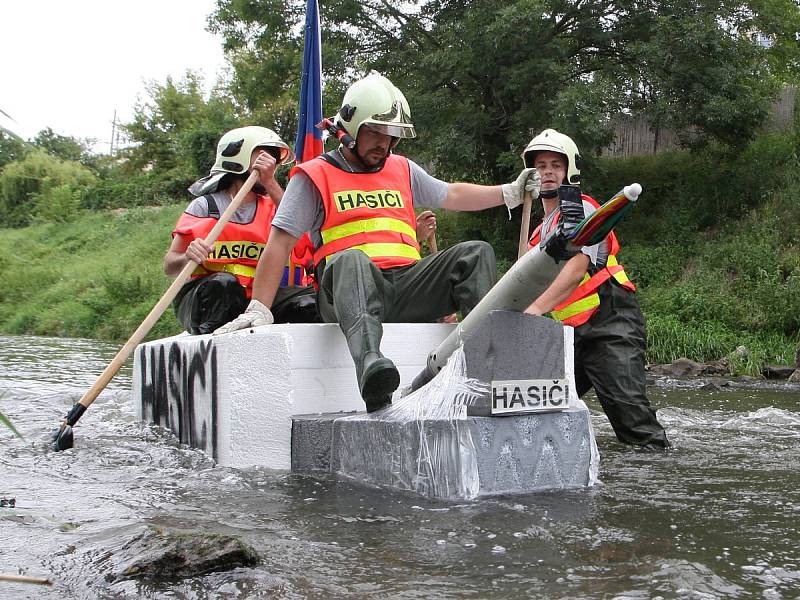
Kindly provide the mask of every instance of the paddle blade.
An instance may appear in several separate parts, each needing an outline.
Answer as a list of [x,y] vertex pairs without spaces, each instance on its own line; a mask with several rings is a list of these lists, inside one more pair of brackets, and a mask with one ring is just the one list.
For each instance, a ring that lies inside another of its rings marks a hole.
[[73,428],[69,425],[63,424],[62,427],[54,431],[52,435],[52,449],[56,452],[73,448]]
[[51,436],[53,441],[52,446],[55,451],[59,451],[69,449],[73,447],[73,435],[72,426],[74,426],[87,409],[79,402],[74,404],[65,417],[59,429],[55,430]]

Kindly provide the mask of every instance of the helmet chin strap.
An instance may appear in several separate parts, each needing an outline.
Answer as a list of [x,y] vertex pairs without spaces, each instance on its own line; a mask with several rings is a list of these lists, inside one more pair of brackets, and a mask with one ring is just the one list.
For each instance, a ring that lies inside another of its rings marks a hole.
[[554,198],[558,196],[558,189],[553,189],[555,190],[540,191],[539,198],[543,198],[547,199]]

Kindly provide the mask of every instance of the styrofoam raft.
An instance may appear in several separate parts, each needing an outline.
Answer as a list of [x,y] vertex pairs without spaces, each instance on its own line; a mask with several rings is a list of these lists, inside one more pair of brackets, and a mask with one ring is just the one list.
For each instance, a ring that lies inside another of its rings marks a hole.
[[[471,499],[479,496],[594,485],[599,458],[586,405],[577,397],[573,361],[573,330],[548,319],[512,311],[490,311],[455,351],[442,369],[429,383],[380,412],[369,415],[311,415],[294,417],[292,464],[294,470],[329,470],[364,482],[410,491],[431,497],[447,499]],[[524,394],[531,382],[556,380],[565,388],[569,404],[555,409],[536,401],[526,406]],[[508,399],[505,384],[518,391],[517,414],[492,415],[495,400]],[[546,412],[529,413],[543,408]],[[496,389],[495,382],[505,383]]]
[[[291,415],[365,410],[357,386],[354,367],[344,338],[337,324],[292,324],[267,326],[220,336],[190,336],[185,334],[139,345],[134,356],[133,398],[138,418],[170,428],[182,442],[204,450],[222,465],[239,467],[256,466],[287,470],[291,465]],[[428,352],[442,341],[455,326],[447,324],[384,324],[383,353],[394,361],[401,373],[401,387],[408,384],[426,364]]]

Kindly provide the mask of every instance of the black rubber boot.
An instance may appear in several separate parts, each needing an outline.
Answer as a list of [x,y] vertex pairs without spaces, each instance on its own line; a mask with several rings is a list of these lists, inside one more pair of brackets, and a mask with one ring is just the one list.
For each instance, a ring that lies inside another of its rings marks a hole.
[[392,361],[381,354],[380,347],[383,332],[382,325],[387,294],[385,276],[363,252],[351,249],[337,253],[325,267],[320,280],[319,311],[325,322],[338,322],[346,339],[349,350],[354,363],[357,381],[368,412],[373,412],[391,404],[391,396],[399,385],[399,373]]
[[345,332],[347,344],[354,361],[359,388],[362,397],[365,401],[367,412],[373,412],[391,404],[392,393],[399,387],[400,378],[399,373],[394,363],[380,352],[380,341],[382,337],[382,325],[380,321],[370,316],[362,316],[351,329]]
[[367,352],[364,357],[362,363],[363,367],[359,382],[360,393],[365,402],[368,414],[377,411],[391,404],[392,394],[397,388],[400,382],[399,372],[393,362],[378,352]]

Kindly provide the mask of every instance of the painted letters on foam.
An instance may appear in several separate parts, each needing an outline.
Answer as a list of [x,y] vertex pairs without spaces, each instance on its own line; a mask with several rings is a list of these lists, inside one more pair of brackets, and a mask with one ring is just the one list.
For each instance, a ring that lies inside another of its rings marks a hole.
[[211,340],[198,339],[196,343],[191,344],[174,342],[162,345],[142,345],[137,348],[136,363],[140,380],[140,405],[143,419],[171,430],[178,438],[180,442],[203,450],[216,460],[218,456],[217,405],[218,396],[217,351]]

